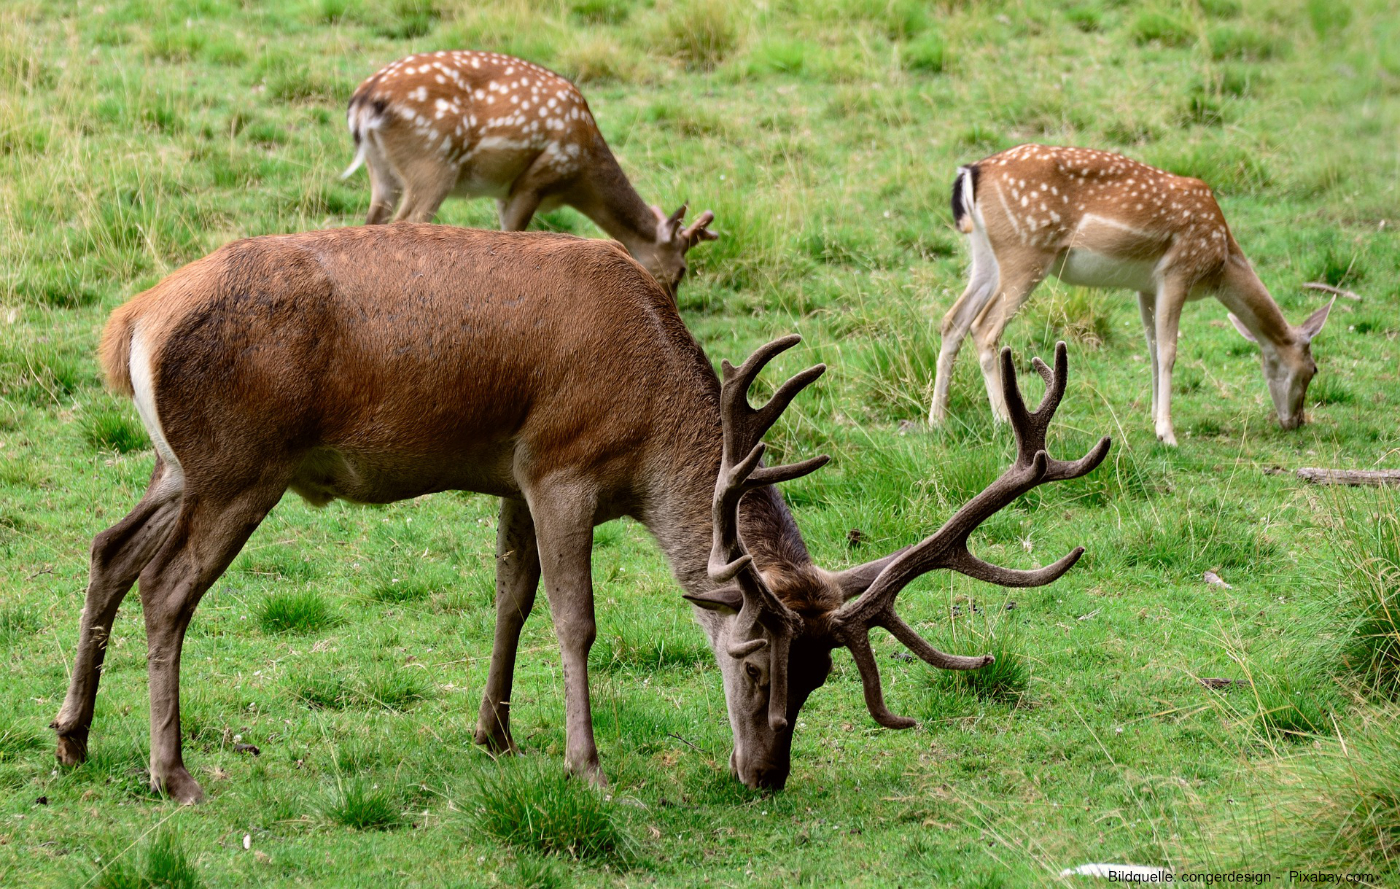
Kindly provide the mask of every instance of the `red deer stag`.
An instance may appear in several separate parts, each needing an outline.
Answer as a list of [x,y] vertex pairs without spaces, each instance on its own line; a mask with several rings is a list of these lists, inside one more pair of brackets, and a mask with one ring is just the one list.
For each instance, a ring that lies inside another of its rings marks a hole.
[[964,337],[972,332],[995,418],[1006,419],[996,355],[1003,329],[1048,273],[1073,286],[1136,289],[1153,372],[1152,413],[1158,439],[1176,445],[1170,410],[1171,382],[1183,303],[1212,295],[1230,310],[1230,320],[1241,335],[1261,346],[1264,375],[1282,428],[1291,429],[1304,423],[1304,394],[1317,369],[1309,347],[1326,322],[1331,302],[1297,327],[1290,326],[1234,239],[1208,186],[1200,180],[1177,176],[1110,152],[1024,144],[960,169],[952,190],[953,215],[960,230],[969,235],[972,263],[968,286],[944,318],[929,422],[936,425],[945,420],[952,368]]
[[447,51],[413,55],[390,64],[366,79],[351,96],[347,117],[358,152],[345,178],[363,162],[368,163],[372,192],[368,224],[396,221],[430,222],[448,194],[496,198],[501,229],[524,231],[535,213],[566,205],[576,208],[623,245],[673,295],[687,270],[685,254],[700,241],[719,237],[707,228],[715,216],[707,210],[692,226],[684,227],[685,205],[669,217],[657,207],[647,205],[631,185],[597,128],[586,101],[571,82],[542,67],[510,56],[487,52]]
[[498,752],[514,750],[508,714],[518,641],[542,576],[564,663],[567,768],[603,783],[591,724],[587,660],[596,633],[590,564],[594,525],[628,514],[652,532],[710,639],[721,669],[735,742],[731,768],[750,787],[782,788],[788,774],[792,726],[807,696],[827,679],[833,648],[850,647],[860,671],[870,712],[886,727],[912,725],[886,710],[868,632],[883,626],[931,665],[972,670],[991,658],[949,656],[935,650],[895,615],[895,596],[916,576],[944,566],[1004,586],[1051,583],[1075,563],[1082,548],[1039,570],[1010,570],[979,561],[967,548],[967,536],[984,520],[1039,483],[1080,477],[1104,459],[1108,438],[1077,463],[1047,457],[1045,430],[1065,388],[1066,352],[1057,346],[1055,373],[1036,361],[1049,390],[1036,413],[1024,409],[1006,353],[1006,394],[1018,443],[1016,463],[929,539],[867,565],[832,573],[815,566],[776,485],[818,468],[827,458],[764,468],[761,438],[799,391],[825,370],[814,366],[784,383],[764,407],[752,409],[745,394],[762,367],[799,337],[770,342],[720,381],[664,291],[614,243],[539,233],[502,233],[403,223],[237,241],[182,269],[115,311],[102,336],[101,361],[111,385],[133,398],[158,454],[149,488],[129,516],[96,536],[71,685],[56,721],[58,759],[70,765],[84,760],[105,646],[117,607],[138,576],[149,651],[152,784],[184,803],[203,795],[182,761],[178,684],[182,640],[201,597],[288,488],[317,505],[334,498],[380,504],[453,488],[500,496],[496,583],[497,625],[475,740]]

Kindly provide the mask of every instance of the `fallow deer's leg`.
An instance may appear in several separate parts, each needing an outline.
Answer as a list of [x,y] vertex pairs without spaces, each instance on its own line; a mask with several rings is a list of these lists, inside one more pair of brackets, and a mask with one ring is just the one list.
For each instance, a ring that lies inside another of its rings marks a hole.
[[1187,289],[1180,281],[1169,278],[1160,282],[1156,293],[1155,322],[1156,356],[1154,425],[1158,439],[1171,446],[1177,445],[1171,417],[1171,389],[1173,369],[1176,355],[1180,320]]
[[51,726],[57,733],[57,758],[63,765],[76,766],[86,759],[88,738],[108,637],[119,606],[140,572],[154,556],[168,536],[179,509],[181,488],[179,480],[158,457],[151,481],[143,498],[124,519],[96,536],[91,549],[90,577],[70,684],[63,705]]
[[366,224],[380,224],[388,222],[393,215],[395,206],[402,195],[402,185],[387,160],[380,152],[373,132],[366,134],[366,163],[369,173],[371,185],[371,202]]
[[517,652],[522,629],[533,607],[541,572],[534,525],[528,506],[523,500],[502,498],[496,556],[496,621],[494,642],[486,689],[480,709],[475,741],[496,752],[516,752],[509,725],[510,698]]
[[585,776],[594,784],[607,784],[600,767],[591,718],[587,665],[589,652],[596,636],[591,575],[594,500],[574,486],[548,484],[530,492],[543,580],[562,655],[566,704],[566,767],[573,773]]
[[217,503],[187,491],[168,541],[140,574],[140,590],[147,634],[151,721],[151,787],[184,804],[201,801],[204,792],[186,768],[182,760],[179,697],[179,674],[181,651],[188,623],[201,597],[226,568],[280,496],[283,488],[264,484],[246,488],[231,502]]
[[939,425],[946,419],[949,387],[955,362],[963,341],[977,317],[985,308],[988,301],[995,297],[997,289],[997,266],[989,251],[979,248],[980,242],[974,234],[972,252],[972,268],[968,285],[963,293],[946,314],[941,324],[941,345],[936,367],[933,396],[929,417],[929,425]]
[[502,231],[525,231],[541,201],[541,196],[532,189],[517,190],[507,199],[498,201],[498,217]]
[[1139,306],[1148,352],[1148,357],[1152,372],[1152,404],[1151,415],[1155,423],[1158,412],[1158,395],[1159,373],[1157,361],[1157,348],[1155,312],[1156,294],[1150,291],[1141,291],[1138,295]]
[[434,157],[418,158],[405,169],[399,171],[404,185],[404,196],[394,217],[395,222],[404,220],[421,223],[431,222],[440,206],[455,186],[459,171],[456,166],[443,162]]
[[1006,325],[1021,307],[1045,276],[1048,264],[1040,261],[1018,265],[1005,265],[1000,270],[1000,292],[973,321],[972,334],[978,350],[979,359],[994,418],[1000,422],[1006,422],[1009,417],[1002,390],[1000,365],[998,354],[1001,337]]

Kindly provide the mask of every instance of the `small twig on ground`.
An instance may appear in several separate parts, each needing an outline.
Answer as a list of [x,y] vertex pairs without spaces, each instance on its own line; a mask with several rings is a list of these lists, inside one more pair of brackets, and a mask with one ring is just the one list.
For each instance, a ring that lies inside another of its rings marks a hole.
[[681,742],[697,752],[708,755],[708,753],[691,742],[677,734],[673,733],[668,733],[668,737],[670,737]]
[[1324,485],[1379,486],[1400,487],[1400,470],[1344,470],[1308,467],[1297,470],[1297,476],[1304,481]]
[[1354,292],[1320,282],[1307,282],[1300,285],[1302,288],[1316,290],[1331,294],[1355,301],[1362,301],[1362,297]]

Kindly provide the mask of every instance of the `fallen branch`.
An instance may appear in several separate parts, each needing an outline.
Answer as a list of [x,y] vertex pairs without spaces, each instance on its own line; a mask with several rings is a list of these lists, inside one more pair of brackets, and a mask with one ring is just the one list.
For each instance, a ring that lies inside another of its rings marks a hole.
[[1361,301],[1362,297],[1354,292],[1323,283],[1319,282],[1307,282],[1300,285],[1302,288],[1320,291],[1356,301]]
[[1374,486],[1400,487],[1400,470],[1343,470],[1319,468],[1302,468],[1296,471],[1298,478],[1311,483],[1325,485]]

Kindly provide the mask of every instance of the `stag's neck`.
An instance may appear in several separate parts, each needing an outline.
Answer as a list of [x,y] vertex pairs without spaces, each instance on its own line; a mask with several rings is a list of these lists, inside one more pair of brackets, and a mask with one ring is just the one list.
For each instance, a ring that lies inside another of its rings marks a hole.
[[[716,587],[707,574],[713,539],[712,502],[720,464],[718,421],[712,448],[679,455],[671,465],[671,475],[656,487],[643,521],[656,538],[682,588],[689,594],[703,593]],[[740,535],[757,568],[776,588],[788,585],[776,581],[816,570],[789,509],[776,488],[768,486],[747,493],[740,503]]]
[[587,179],[571,202],[610,236],[623,244],[633,256],[638,256],[657,241],[658,217],[632,186],[611,152],[600,138],[595,146],[595,157],[587,167]]

